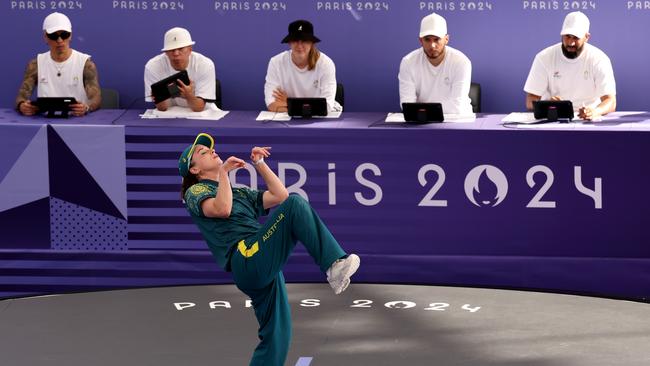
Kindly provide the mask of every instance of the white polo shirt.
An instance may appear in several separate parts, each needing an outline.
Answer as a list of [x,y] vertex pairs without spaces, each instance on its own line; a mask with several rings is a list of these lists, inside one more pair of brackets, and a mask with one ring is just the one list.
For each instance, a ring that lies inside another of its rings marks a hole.
[[537,54],[534,60],[524,87],[525,92],[540,96],[542,100],[547,100],[554,96],[558,96],[565,100],[570,100],[576,110],[584,106],[593,108],[600,104],[600,98],[605,95],[616,95],[616,85],[612,65],[608,56],[595,46],[585,43],[582,53],[575,59],[568,59],[562,54],[561,43],[558,43],[543,50]]
[[[213,61],[199,53],[192,51],[189,58],[189,63],[186,69],[190,80],[194,83],[195,92],[195,96],[205,99],[214,100],[216,92],[216,84],[215,67]],[[161,80],[178,72],[174,69],[165,52],[154,57],[147,62],[145,66],[144,76],[145,96],[146,101],[152,102],[151,91],[151,85]],[[189,107],[187,101],[183,98],[178,97],[176,98],[170,98],[171,104],[185,107]]]
[[324,98],[326,99],[329,111],[343,111],[339,103],[335,101],[336,89],[337,85],[335,63],[322,51],[314,69],[309,71],[307,67],[303,69],[298,68],[291,59],[291,51],[287,50],[271,58],[268,65],[264,88],[265,102],[267,106],[274,102],[273,91],[280,88],[286,92],[289,97],[305,97]]
[[74,97],[77,102],[87,104],[88,100],[83,81],[83,72],[86,62],[90,57],[89,55],[73,50],[70,56],[66,61],[60,63],[56,62],[52,59],[49,51],[37,55],[37,71],[38,75],[37,92],[37,97]]
[[416,102],[425,103],[441,102],[444,113],[457,114],[472,114],[471,101],[469,95],[472,68],[470,60],[460,51],[446,45],[446,56],[440,65],[434,66],[430,63],[423,49],[419,48],[411,52],[402,59],[398,76],[399,82],[400,104]]

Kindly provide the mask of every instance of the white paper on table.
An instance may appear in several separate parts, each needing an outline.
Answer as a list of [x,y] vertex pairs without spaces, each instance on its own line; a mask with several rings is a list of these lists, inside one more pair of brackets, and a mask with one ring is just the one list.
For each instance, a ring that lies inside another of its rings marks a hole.
[[189,119],[210,120],[219,120],[226,116],[229,112],[230,111],[226,111],[218,109],[216,110],[212,110],[200,112],[198,112],[199,114],[200,115],[187,117]]
[[557,122],[545,124],[527,125],[517,125],[516,128],[537,129],[573,129],[577,130],[592,129],[606,129],[610,130],[623,129],[650,129],[650,124],[635,122],[625,122],[612,125],[600,125],[598,122],[607,120],[602,119],[600,120],[593,120],[594,123],[586,122],[582,120],[578,120],[570,123],[559,123]]
[[506,123],[525,124],[532,124],[542,122],[545,120],[541,119],[537,119],[534,117],[534,113],[530,112],[512,112],[502,119],[502,122]]
[[[544,119],[534,119],[534,112],[514,112],[507,115],[501,122],[510,123],[529,124],[533,123],[544,122]],[[643,111],[623,111],[621,112],[614,112],[594,119],[590,122],[597,122],[611,120],[615,120],[622,117],[630,116],[647,113]],[[582,120],[575,118],[572,122],[581,122]],[[577,111],[573,111],[577,115]]]
[[[599,127],[598,124],[590,123],[585,123],[585,121],[578,119],[579,120],[574,119],[573,121],[558,121],[542,123],[532,124],[522,124],[514,125],[514,127],[524,129],[556,129],[565,130],[584,129],[588,129],[592,128]],[[594,120],[595,123],[600,120]]]
[[155,109],[147,109],[144,114],[139,116],[143,119],[156,119],[163,118],[167,119],[174,118],[197,119],[206,120],[219,120],[230,112],[221,110],[212,103],[208,103],[203,111],[197,112],[192,111],[190,108],[178,106],[171,106],[168,110],[162,111]]
[[291,120],[291,117],[285,112],[277,112],[265,111],[261,111],[258,116],[257,115],[256,121],[287,121]]
[[[261,111],[257,117],[255,121],[289,121],[292,119],[287,112],[281,112]],[[313,119],[339,118],[343,112],[340,111],[330,111],[327,116],[312,116]]]
[[405,123],[405,121],[403,113],[399,112],[395,113],[388,113],[385,120],[386,123]]
[[[470,123],[475,121],[476,116],[473,112],[472,114],[444,114],[444,123]],[[386,123],[405,123],[404,115],[400,111],[395,113],[388,113],[385,120]]]

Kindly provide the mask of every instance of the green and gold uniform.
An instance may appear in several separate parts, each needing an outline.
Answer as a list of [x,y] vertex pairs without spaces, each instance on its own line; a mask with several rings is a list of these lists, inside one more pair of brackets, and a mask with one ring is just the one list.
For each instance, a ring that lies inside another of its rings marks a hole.
[[231,214],[228,218],[209,218],[202,213],[201,204],[205,199],[214,198],[218,193],[218,181],[203,180],[187,189],[185,196],[186,207],[200,230],[219,266],[232,273],[236,286],[251,298],[259,328],[258,335],[260,342],[255,349],[250,366],[283,366],[288,352],[291,336],[291,316],[282,269],[297,242],[302,242],[323,273],[338,259],[345,257],[345,253],[308,202],[298,195],[291,195],[272,212],[264,224],[258,223],[258,218],[269,213],[263,206],[263,192],[244,188],[232,188],[233,198]]

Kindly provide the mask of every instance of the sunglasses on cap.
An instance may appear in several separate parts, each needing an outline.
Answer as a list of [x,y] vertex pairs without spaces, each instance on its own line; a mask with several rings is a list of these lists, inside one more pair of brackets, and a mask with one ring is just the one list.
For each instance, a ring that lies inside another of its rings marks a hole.
[[68,39],[71,35],[71,33],[66,31],[62,31],[60,32],[50,33],[46,33],[46,35],[49,39],[55,41],[59,39],[57,38],[61,38],[63,40],[64,40]]

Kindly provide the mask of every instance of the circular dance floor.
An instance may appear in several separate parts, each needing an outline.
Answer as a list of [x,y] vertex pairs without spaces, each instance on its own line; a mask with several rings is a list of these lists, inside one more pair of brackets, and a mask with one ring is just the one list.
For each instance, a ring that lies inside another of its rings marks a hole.
[[[512,366],[609,365],[650,366],[650,304],[579,296],[503,290],[426,286],[352,284],[346,292],[337,297],[326,284],[288,284],[293,320],[293,339],[286,366],[340,365],[345,366],[477,365]],[[246,298],[233,285],[211,285],[137,289],[0,300],[0,354],[2,365],[21,366],[54,365],[78,366],[125,365],[246,365],[257,342],[257,324]]]

